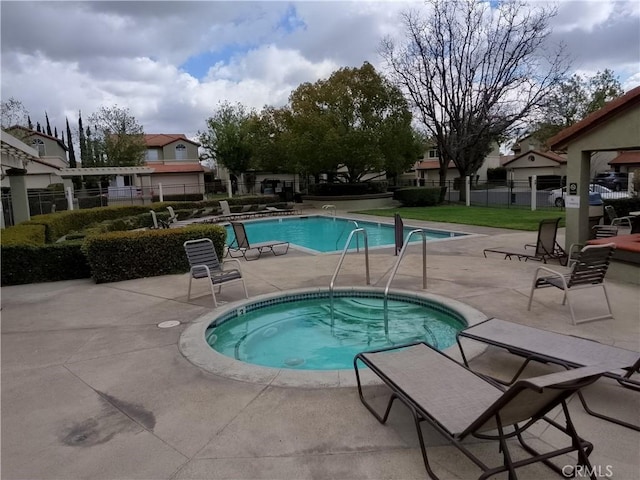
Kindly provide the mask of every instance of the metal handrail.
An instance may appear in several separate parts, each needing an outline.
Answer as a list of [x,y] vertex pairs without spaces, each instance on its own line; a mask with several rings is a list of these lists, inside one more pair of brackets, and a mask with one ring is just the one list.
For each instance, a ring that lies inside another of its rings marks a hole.
[[351,240],[355,234],[362,233],[364,240],[365,266],[366,276],[366,285],[370,285],[369,255],[368,254],[368,239],[366,230],[363,228],[358,228],[351,231],[348,238],[330,283],[329,289],[331,320],[331,327],[334,326],[333,303],[333,292],[335,281],[336,279],[350,245]]
[[408,233],[401,251],[390,275],[384,291],[384,306],[383,310],[384,316],[384,321],[385,335],[388,336],[388,294],[391,283],[395,276],[402,259],[409,244],[410,239],[413,234],[419,233],[422,238],[423,266],[423,289],[426,289],[427,285],[426,266],[426,235],[423,229],[416,229]]
[[[355,220],[347,220],[336,241],[336,245],[335,247],[337,250],[339,241],[342,235],[351,222],[355,225],[356,229],[360,228],[358,224]],[[359,243],[357,237],[356,240],[356,251],[359,252]],[[348,246],[350,240],[348,240],[346,245]]]

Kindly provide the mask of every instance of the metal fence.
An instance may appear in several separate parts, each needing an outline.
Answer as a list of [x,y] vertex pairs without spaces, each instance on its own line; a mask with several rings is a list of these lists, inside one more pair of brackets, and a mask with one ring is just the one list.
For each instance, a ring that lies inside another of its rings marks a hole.
[[[218,181],[211,183],[162,185],[161,190],[157,187],[101,187],[94,189],[78,189],[74,191],[73,208],[80,209],[114,205],[141,205],[162,200],[169,201],[195,201],[210,198],[219,198],[227,193],[227,185]],[[564,205],[562,188],[549,188],[532,193],[532,188],[528,181],[503,181],[480,184],[472,184],[470,188],[469,203],[473,206],[486,206],[516,208],[532,208],[535,198],[535,208],[561,209]],[[31,215],[39,215],[68,209],[68,201],[64,191],[28,190],[28,198]],[[282,201],[299,201],[299,193],[294,191],[293,182],[282,182],[278,185],[244,184],[233,183],[231,187],[233,195],[249,194],[254,195],[278,195]],[[460,189],[465,187],[464,181],[452,180],[445,182],[446,190],[444,202],[454,204],[460,203],[462,197]],[[5,226],[14,225],[10,191],[2,192],[1,200]],[[409,186],[439,187],[439,181],[423,181],[385,182],[389,191]],[[630,196],[628,191],[608,192],[602,195],[604,200]]]

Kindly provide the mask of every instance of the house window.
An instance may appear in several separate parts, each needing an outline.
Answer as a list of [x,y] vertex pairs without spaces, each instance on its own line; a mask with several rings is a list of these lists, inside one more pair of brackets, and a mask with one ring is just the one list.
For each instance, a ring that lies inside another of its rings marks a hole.
[[45,145],[42,139],[34,139],[32,143],[33,148],[37,150],[38,151],[38,155],[42,157],[46,155],[45,149]]
[[438,158],[437,150],[433,149],[428,151],[428,157],[431,158]]
[[158,161],[158,150],[156,149],[148,149],[146,152],[146,160],[149,161]]
[[175,148],[175,156],[176,160],[186,160],[187,158],[187,150],[186,146],[182,144],[178,144]]

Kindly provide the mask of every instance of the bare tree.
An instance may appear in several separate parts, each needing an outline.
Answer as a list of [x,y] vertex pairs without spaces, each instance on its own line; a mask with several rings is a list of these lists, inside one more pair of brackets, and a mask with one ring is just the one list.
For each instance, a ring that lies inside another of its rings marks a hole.
[[552,87],[563,80],[567,67],[561,46],[554,52],[547,52],[546,45],[550,30],[549,21],[556,13],[554,9],[532,7],[519,0],[489,2],[477,0],[427,0],[427,11],[408,10],[402,14],[403,38],[400,42],[388,37],[382,41],[380,50],[394,81],[405,90],[427,131],[436,141],[440,158],[440,184],[444,185],[448,164],[453,161],[461,177],[475,174],[492,148],[493,143],[500,140],[509,130],[534,112]]
[[[122,108],[115,105],[110,107],[101,106],[99,111],[89,117],[89,122],[94,125],[93,146],[95,166],[135,166],[143,164],[147,148],[144,139],[144,130],[127,108]],[[88,129],[85,141],[88,150],[91,144],[90,132]]]

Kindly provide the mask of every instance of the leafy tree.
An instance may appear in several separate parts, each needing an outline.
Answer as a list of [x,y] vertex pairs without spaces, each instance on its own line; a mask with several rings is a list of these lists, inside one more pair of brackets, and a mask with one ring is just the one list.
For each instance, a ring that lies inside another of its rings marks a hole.
[[95,113],[89,117],[89,121],[94,125],[94,133],[92,141],[93,153],[95,161],[95,166],[135,166],[143,164],[146,151],[143,128],[131,114],[127,108],[122,108],[115,105],[111,107],[102,107]]
[[252,166],[258,170],[273,172],[295,172],[300,171],[294,160],[291,146],[293,142],[290,126],[291,112],[287,107],[279,108],[266,106],[258,113],[252,113],[248,120],[248,138],[251,150]]
[[544,104],[539,117],[543,120],[536,122],[533,136],[543,144],[547,140],[565,128],[581,120],[591,113],[600,109],[608,102],[622,95],[624,92],[618,79],[611,70],[606,69],[602,72],[598,72],[592,77],[587,77],[576,74],[555,87]]
[[428,7],[424,11],[410,10],[402,14],[404,38],[398,42],[388,36],[381,44],[381,53],[391,71],[392,79],[406,91],[428,134],[435,139],[440,155],[440,183],[444,184],[448,164],[452,160],[461,176],[474,175],[492,148],[492,144],[519,122],[528,118],[544,100],[550,89],[561,81],[566,70],[562,49],[550,55],[546,55],[545,44],[550,33],[549,21],[556,11],[543,7],[535,8],[519,0],[492,1],[472,0],[427,0]]
[[198,132],[200,143],[205,150],[218,164],[223,166],[235,175],[240,175],[251,168],[252,149],[250,139],[250,118],[253,113],[246,110],[244,106],[239,103],[235,105],[225,102],[220,104],[215,112],[206,121],[208,130],[204,132]]
[[75,155],[74,147],[72,139],[72,136],[68,120],[66,117],[66,123],[67,137],[69,153],[69,164],[70,168],[77,168],[77,163]]
[[359,68],[343,68],[333,73],[328,79],[300,85],[290,96],[290,129],[294,155],[302,162],[302,169],[312,174],[339,172],[343,167],[347,170],[339,173],[347,183],[361,182],[366,175],[387,170],[393,173],[404,171],[416,161],[420,148],[419,141],[411,125],[412,116],[402,92],[377,73],[372,65],[366,62]]

